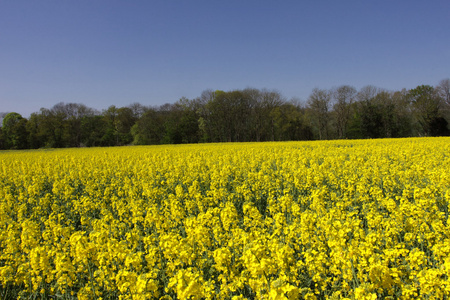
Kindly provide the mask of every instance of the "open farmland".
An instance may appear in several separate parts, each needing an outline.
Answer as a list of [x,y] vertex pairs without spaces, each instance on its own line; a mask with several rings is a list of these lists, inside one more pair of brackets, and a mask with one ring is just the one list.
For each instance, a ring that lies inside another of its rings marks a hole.
[[0,152],[0,298],[61,299],[291,299],[448,299],[450,295],[450,228],[448,221],[450,194],[450,138],[417,138],[411,139],[329,141],[325,142],[244,143],[47,150]]

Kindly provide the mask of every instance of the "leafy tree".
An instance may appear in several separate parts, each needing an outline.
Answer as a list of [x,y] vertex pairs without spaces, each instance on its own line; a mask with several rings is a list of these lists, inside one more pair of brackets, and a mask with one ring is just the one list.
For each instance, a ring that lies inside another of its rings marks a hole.
[[63,132],[62,134],[64,147],[78,147],[83,144],[82,140],[83,138],[82,119],[89,116],[93,116],[96,112],[94,110],[88,107],[83,104],[73,103],[64,103],[60,102],[51,109],[58,123],[62,123]]
[[26,129],[27,119],[23,118],[20,114],[15,112],[12,112],[7,114],[4,118],[2,122],[2,134],[5,145],[5,148],[10,149],[23,149],[27,148],[27,131]]
[[129,144],[132,142],[133,138],[131,134],[131,129],[137,120],[134,113],[131,108],[127,107],[122,107],[117,110],[117,112],[116,125],[118,138],[119,140],[119,145],[124,145]]
[[229,100],[225,91],[216,90],[213,97],[207,104],[208,117],[207,121],[209,124],[210,130],[210,134],[212,141],[219,142],[231,142],[233,134],[233,104]]
[[160,142],[164,144],[178,144],[182,143],[182,137],[181,133],[179,129],[179,119],[181,118],[181,114],[179,109],[180,108],[173,104],[167,103],[159,107],[158,112],[161,122],[163,128],[162,132],[163,134]]
[[[6,145],[5,144],[3,132],[1,126],[0,127],[0,149],[5,149]],[[9,113],[4,112],[0,112],[0,124],[4,123],[3,122],[4,117]]]
[[225,114],[226,126],[226,135],[227,141],[240,142],[248,141],[250,136],[249,125],[253,122],[251,121],[253,100],[247,94],[240,90],[235,90],[229,92],[216,94],[216,99],[220,102],[228,107],[227,111],[221,113]]
[[50,109],[41,108],[39,112],[33,113],[28,120],[15,113],[0,113],[3,126],[0,130],[0,148],[22,148],[100,146],[110,146],[132,144],[186,143],[209,142],[228,142],[320,139],[343,138],[375,138],[392,137],[450,135],[448,124],[450,117],[450,79],[443,79],[436,88],[425,85],[419,86],[414,89],[389,92],[370,86],[363,87],[357,94],[353,86],[343,85],[332,90],[314,89],[308,99],[306,107],[293,101],[287,102],[278,91],[249,88],[242,90],[221,91],[205,90],[200,97],[190,100],[184,97],[175,103],[152,108],[135,103],[119,108],[112,105],[100,114],[94,110],[82,104],[70,103],[58,103]]
[[202,119],[201,130],[206,130],[212,141],[222,142],[227,141],[239,141],[237,142],[249,141],[274,140],[275,123],[273,111],[282,104],[283,100],[280,94],[277,91],[259,90],[249,88],[244,90],[235,90],[227,92],[221,91],[216,91],[213,96],[207,102],[204,109],[200,115]]
[[43,136],[42,131],[41,125],[43,121],[43,118],[41,114],[37,113],[32,113],[27,123],[28,139],[28,144],[30,148],[35,149],[40,148],[45,146],[46,142],[45,140],[45,136]]
[[114,146],[130,144],[133,140],[131,129],[137,120],[134,113],[132,109],[128,107],[124,107],[118,108],[112,104],[108,109],[104,110],[102,114],[104,118],[106,125],[106,129],[104,134],[102,138],[102,143],[109,146]]
[[156,108],[151,108],[146,111],[138,121],[132,127],[131,131],[133,138],[133,144],[137,145],[160,144],[163,138],[164,134],[164,125],[162,115],[158,112]]
[[384,137],[383,126],[384,128],[384,108],[381,104],[377,103],[371,99],[360,103],[361,123],[361,134],[363,138],[380,138]]
[[29,134],[28,138],[31,148],[50,147],[60,148],[61,147],[78,147],[85,144],[83,135],[87,134],[83,126],[83,118],[92,117],[97,113],[92,109],[82,104],[72,103],[66,103],[60,102],[52,107],[51,109],[41,108],[40,112],[31,114],[27,127]]
[[75,146],[71,142],[71,129],[69,123],[68,125],[68,120],[70,115],[66,106],[62,101],[52,107],[48,116],[48,121],[52,123],[52,125],[54,132],[54,147],[58,148]]
[[412,104],[414,116],[415,116],[422,129],[422,133],[427,136],[431,136],[436,135],[440,132],[445,130],[441,127],[447,124],[439,118],[442,118],[440,109],[441,110],[442,100],[438,93],[436,89],[431,86],[427,85],[422,85],[408,91],[408,95]]
[[204,90],[201,94],[201,96],[195,99],[195,103],[196,111],[198,115],[199,139],[200,142],[209,142],[213,140],[213,131],[210,120],[211,118],[211,114],[208,108],[209,103],[213,100],[215,96],[215,92],[210,89],[208,90]]
[[372,100],[373,103],[379,107],[382,115],[382,123],[378,125],[381,127],[380,131],[381,137],[391,138],[411,136],[411,128],[410,107],[404,93],[400,92],[394,92],[380,91]]
[[108,144],[104,142],[103,137],[106,135],[107,125],[102,115],[93,114],[95,115],[87,115],[82,117],[80,121],[81,123],[81,145],[89,147],[100,146],[108,146]]
[[167,104],[160,107],[159,113],[163,121],[165,133],[162,142],[165,143],[172,143],[176,144],[183,143],[198,143],[200,135],[198,119],[199,120],[198,102],[193,100],[192,101],[184,97],[174,104]]
[[62,116],[51,109],[41,108],[38,116],[33,120],[33,125],[37,128],[30,134],[35,134],[34,139],[40,139],[43,147],[50,148],[59,148],[64,147],[63,138],[63,131],[64,127],[63,120],[63,116]]
[[374,101],[375,98],[380,91],[378,88],[371,85],[363,86],[354,98],[358,101],[352,104],[351,117],[349,128],[348,137],[353,138],[378,138],[382,137],[381,129],[382,123],[383,107]]
[[407,95],[406,88],[402,90],[387,94],[382,94],[378,95],[381,99],[386,98],[388,103],[386,110],[388,110],[389,122],[389,126],[385,128],[386,133],[386,137],[408,137],[413,136],[413,120],[411,112],[411,107],[409,99]]
[[116,106],[112,105],[102,112],[103,119],[105,123],[105,130],[101,140],[103,145],[108,146],[110,146],[119,145],[119,141],[118,126],[117,114],[118,114]]
[[313,134],[311,129],[309,125],[307,124],[306,109],[294,101],[286,102],[281,105],[273,110],[272,111],[272,115],[274,119],[275,131],[275,140],[281,141],[284,140],[308,140],[313,139]]
[[200,116],[199,113],[199,105],[198,101],[194,100],[190,100],[183,97],[176,103],[180,116],[179,120],[178,129],[181,133],[182,143],[198,143],[200,138],[199,124],[198,121]]
[[255,113],[256,118],[257,122],[256,131],[256,141],[275,141],[275,130],[276,122],[275,118],[280,115],[281,109],[285,102],[286,102],[278,91],[263,90],[259,92],[259,97],[256,98]]
[[5,149],[5,145],[6,147],[3,135],[3,131],[1,127],[0,128],[0,149]]

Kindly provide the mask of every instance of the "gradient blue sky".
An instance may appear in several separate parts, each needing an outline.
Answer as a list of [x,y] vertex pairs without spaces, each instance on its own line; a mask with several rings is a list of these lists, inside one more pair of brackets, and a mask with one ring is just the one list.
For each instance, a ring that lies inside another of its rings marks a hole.
[[0,112],[19,112],[25,117],[43,107],[48,108],[59,102],[82,103],[99,110],[106,109],[109,105],[123,106],[136,102],[146,105],[158,105],[175,102],[182,97],[195,98],[205,89],[233,90],[247,87],[277,89],[288,99],[293,97],[306,100],[314,87],[329,88],[348,83],[358,89],[368,84],[391,90],[409,89],[421,84],[437,85],[441,79],[450,77],[450,1],[397,1],[393,0],[323,1],[211,1],[190,1],[42,0],[36,1],[0,0]]

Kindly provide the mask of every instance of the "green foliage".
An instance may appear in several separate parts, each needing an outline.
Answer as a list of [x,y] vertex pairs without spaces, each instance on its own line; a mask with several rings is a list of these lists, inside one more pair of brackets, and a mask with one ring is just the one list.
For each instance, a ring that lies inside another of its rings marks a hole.
[[5,145],[6,149],[24,149],[28,147],[27,142],[27,133],[26,128],[27,120],[23,118],[20,114],[13,112],[6,115],[3,120],[2,125],[2,135]]
[[160,144],[161,142],[163,132],[163,128],[160,114],[156,110],[150,109],[144,113],[140,119],[135,123],[131,129],[131,131],[133,138],[133,144],[138,145]]
[[100,113],[82,104],[70,103],[58,103],[50,109],[43,108],[26,119],[16,112],[5,115],[0,132],[0,149],[48,148],[135,145],[193,143],[206,142],[235,142],[300,140],[349,138],[353,139],[366,138],[388,138],[418,136],[443,136],[450,135],[449,125],[450,113],[448,80],[443,80],[437,88],[427,85],[422,85],[408,91],[389,92],[370,86],[363,87],[358,93],[352,86],[344,85],[329,90],[315,88],[305,104],[287,100],[277,91],[251,88],[227,91],[219,90],[205,90],[199,98],[192,99],[182,98],[174,104],[165,104],[158,107],[147,107],[137,103],[124,107],[111,106]]
[[440,96],[437,90],[431,86],[427,85],[421,85],[413,89],[411,89],[408,94],[412,104],[414,116],[415,116],[422,129],[421,133],[426,136],[433,136],[438,135],[441,133],[446,133],[447,125],[446,120],[442,119],[441,108],[443,99]]

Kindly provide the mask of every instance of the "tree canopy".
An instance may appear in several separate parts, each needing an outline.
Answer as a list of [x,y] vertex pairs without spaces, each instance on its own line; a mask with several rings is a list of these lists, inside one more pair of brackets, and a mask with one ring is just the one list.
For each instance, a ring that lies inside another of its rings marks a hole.
[[367,86],[358,91],[352,86],[344,85],[329,89],[314,89],[305,103],[286,99],[277,90],[255,89],[251,88],[227,91],[217,90],[205,90],[199,97],[192,99],[182,98],[176,102],[152,107],[136,103],[123,107],[110,106],[100,112],[81,104],[73,103],[59,103],[50,108],[42,108],[27,119],[14,112],[0,114],[3,118],[0,134],[0,149],[17,149],[55,147],[77,147],[191,143],[210,142],[232,142],[364,138],[381,138],[423,136],[441,136],[450,135],[449,122],[450,118],[449,79],[444,79],[436,87],[421,85],[409,90],[389,91],[371,86]]

